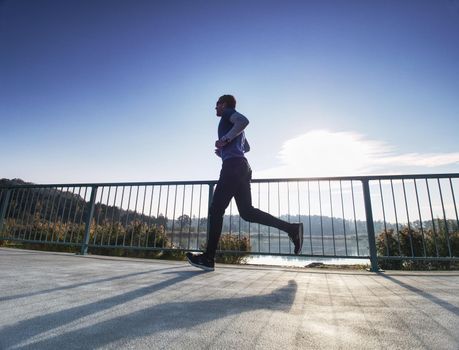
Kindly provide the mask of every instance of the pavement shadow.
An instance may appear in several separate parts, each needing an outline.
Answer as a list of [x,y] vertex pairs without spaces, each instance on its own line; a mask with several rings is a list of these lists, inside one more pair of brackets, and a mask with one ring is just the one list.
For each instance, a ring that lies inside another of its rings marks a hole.
[[378,273],[378,275],[383,277],[388,280],[404,288],[425,298],[431,302],[436,304],[441,307],[454,314],[459,317],[459,308],[456,306],[448,302],[433,295],[413,286],[403,282],[391,276],[387,275],[383,273]]
[[173,331],[180,329],[186,329],[229,316],[262,309],[274,311],[289,312],[293,304],[297,289],[296,281],[291,280],[286,286],[277,289],[268,294],[261,295],[180,302],[169,302],[153,306],[149,308],[108,320],[103,322],[46,339],[24,346],[16,346],[15,349],[53,349],[58,348],[65,344],[81,344],[81,339],[90,339],[89,348],[98,348],[120,340],[149,336],[156,333]]
[[140,272],[136,272],[113,277],[100,279],[84,282],[77,283],[69,285],[53,288],[32,292],[14,295],[10,296],[0,297],[0,302],[23,298],[26,298],[44,294],[47,294],[59,291],[67,290],[100,283],[112,282],[118,280],[157,272],[167,270],[175,270],[180,267],[173,267],[154,269]]
[[[31,318],[0,329],[0,349],[17,345],[24,341],[24,334],[29,338],[47,332],[79,319],[111,308],[129,302],[181,282],[198,275],[202,275],[202,272],[196,271],[182,271],[175,273],[175,277],[119,295],[107,298],[90,303],[59,311]],[[62,344],[61,345],[51,348],[61,348]]]

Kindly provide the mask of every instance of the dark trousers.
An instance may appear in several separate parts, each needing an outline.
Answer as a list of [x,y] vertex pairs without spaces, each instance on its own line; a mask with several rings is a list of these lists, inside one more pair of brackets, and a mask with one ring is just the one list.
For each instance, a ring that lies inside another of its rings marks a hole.
[[284,231],[288,231],[290,227],[289,223],[279,219],[252,206],[251,188],[250,184],[252,173],[250,166],[245,158],[232,158],[224,161],[218,182],[213,197],[209,213],[209,233],[206,254],[211,258],[215,257],[216,252],[222,229],[224,213],[232,198],[234,197],[237,205],[240,216],[246,221],[260,224],[277,228]]

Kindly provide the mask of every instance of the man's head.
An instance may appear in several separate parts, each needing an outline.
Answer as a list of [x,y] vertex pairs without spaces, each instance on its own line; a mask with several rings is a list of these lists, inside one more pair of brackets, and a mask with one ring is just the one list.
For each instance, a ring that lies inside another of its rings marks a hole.
[[216,104],[216,115],[221,117],[223,114],[224,109],[229,108],[235,109],[236,105],[236,99],[231,95],[222,95],[218,100]]

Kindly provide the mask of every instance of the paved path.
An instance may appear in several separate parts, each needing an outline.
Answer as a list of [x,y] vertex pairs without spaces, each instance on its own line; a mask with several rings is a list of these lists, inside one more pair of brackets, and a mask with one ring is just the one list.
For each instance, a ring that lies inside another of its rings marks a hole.
[[72,255],[0,248],[0,349],[255,349],[459,349],[459,272],[399,272],[383,273],[326,271],[265,267],[218,265],[215,272],[203,273],[182,262],[178,262]]

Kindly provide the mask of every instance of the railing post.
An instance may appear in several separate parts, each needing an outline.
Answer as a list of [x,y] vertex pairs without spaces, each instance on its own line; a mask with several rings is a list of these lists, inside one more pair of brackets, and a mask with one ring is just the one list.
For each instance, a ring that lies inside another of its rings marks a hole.
[[3,230],[4,220],[9,202],[11,194],[11,189],[8,189],[6,192],[3,202],[0,208],[0,234]]
[[210,230],[210,210],[213,198],[214,190],[214,184],[209,184],[209,189],[208,202],[208,206],[207,225],[207,242],[208,242]]
[[377,272],[379,271],[377,255],[375,236],[374,224],[372,212],[371,198],[369,186],[369,179],[362,179],[363,190],[364,202],[365,206],[366,220],[367,229],[369,246],[371,267],[370,270],[372,272]]
[[81,249],[81,255],[85,255],[87,254],[90,236],[90,229],[93,216],[95,207],[95,200],[97,192],[97,186],[93,186],[91,190],[91,194],[89,204],[88,202],[89,208],[89,210],[88,215],[86,219],[85,226],[85,231],[84,240]]

